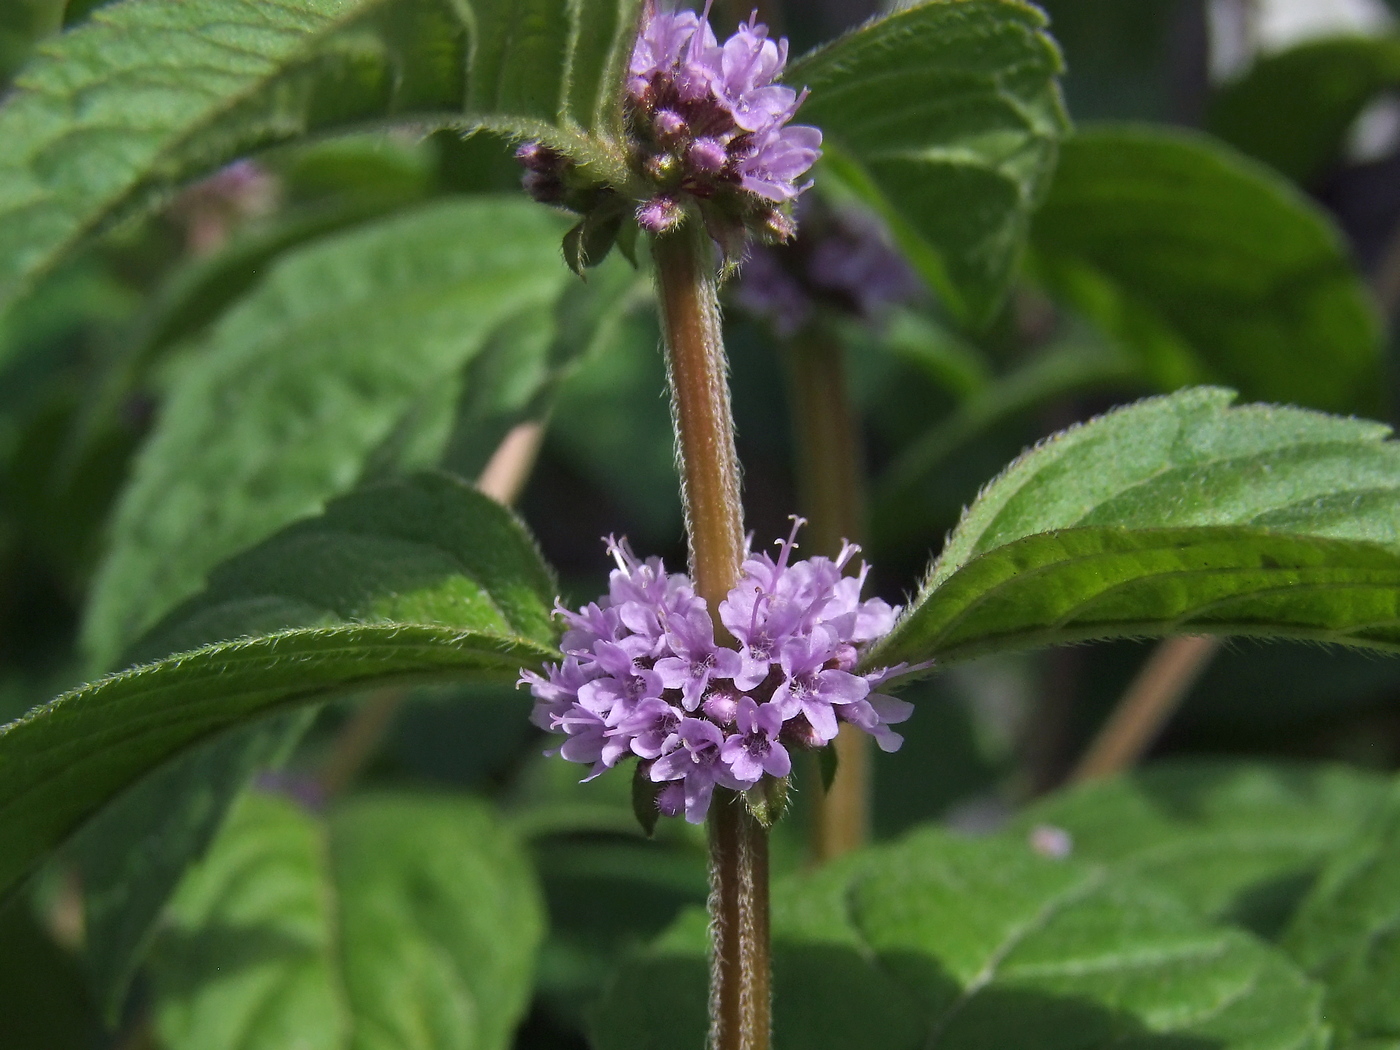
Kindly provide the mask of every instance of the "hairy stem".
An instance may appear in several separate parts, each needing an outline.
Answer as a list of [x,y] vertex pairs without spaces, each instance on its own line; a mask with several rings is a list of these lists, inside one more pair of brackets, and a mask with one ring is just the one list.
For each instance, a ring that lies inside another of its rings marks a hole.
[[714,264],[708,238],[697,222],[687,222],[679,231],[655,238],[654,249],[679,467],[689,545],[690,569],[699,595],[707,601],[712,614],[737,580],[743,552],[743,540],[738,461],[735,448]]
[[711,883],[709,903],[712,943],[710,1006],[711,1021],[710,1050],[767,1050],[770,1044],[771,961],[770,957],[768,832],[749,811],[741,796],[729,791],[718,791],[712,803],[709,820]]
[[[842,346],[819,326],[810,326],[793,339],[785,349],[794,438],[800,510],[808,520],[808,540],[814,553],[835,557],[844,540],[861,541],[865,530],[865,495],[860,442],[848,395]],[[865,845],[870,833],[870,737],[854,727],[844,724],[835,744],[838,761],[837,772],[829,790],[813,792],[812,854],[817,861],[825,861]]]
[[1156,647],[1070,776],[1070,782],[1076,783],[1110,776],[1130,768],[1144,755],[1221,645],[1214,637],[1185,636],[1166,639]]
[[[712,246],[702,226],[691,220],[679,231],[655,238],[653,244],[689,548],[691,576],[713,614],[737,580],[744,548],[740,491]],[[711,1050],[768,1050],[771,1029],[767,833],[736,793],[718,790],[710,808]],[[716,622],[717,637],[726,633]]]

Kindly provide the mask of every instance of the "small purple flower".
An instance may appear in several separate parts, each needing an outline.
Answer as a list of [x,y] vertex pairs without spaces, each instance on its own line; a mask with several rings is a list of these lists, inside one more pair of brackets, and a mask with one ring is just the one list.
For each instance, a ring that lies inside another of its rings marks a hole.
[[588,780],[629,757],[640,760],[640,775],[659,785],[658,811],[702,821],[716,786],[739,792],[791,771],[790,747],[824,747],[844,720],[872,734],[886,751],[898,748],[902,738],[888,727],[909,718],[913,706],[873,690],[911,669],[906,664],[856,675],[860,651],[891,627],[897,611],[879,599],[859,598],[866,571],[844,575],[858,548],[848,544],[836,558],[793,559],[799,518],[776,555],[750,553],[744,560],[742,577],[720,605],[720,617],[739,641],[740,650],[715,642],[712,612],[685,575],[667,573],[660,559],[639,560],[622,540],[607,539],[615,563],[607,595],[577,611],[556,610],[567,626],[562,663],[546,665],[544,674],[523,670],[519,681],[535,695],[534,724],[565,737],[558,754],[590,767]]
[[717,779],[732,782],[732,778],[725,776],[720,761],[724,737],[719,728],[709,721],[693,718],[684,718],[674,736],[675,749],[657,759],[651,767],[650,777],[653,782],[683,780],[686,820],[691,823],[703,823]]
[[773,703],[758,705],[752,698],[745,696],[738,702],[736,720],[738,732],[726,738],[720,755],[728,765],[734,778],[745,785],[757,783],[765,774],[775,777],[785,777],[791,770],[790,756],[778,739],[784,722],[783,716]]
[[696,610],[688,615],[671,617],[666,639],[674,656],[657,660],[655,670],[665,688],[681,690],[683,707],[688,711],[695,711],[699,706],[711,679],[732,679],[741,671],[741,656],[732,649],[715,646],[713,623],[706,611]]
[[781,656],[781,664],[785,677],[774,693],[772,703],[787,718],[803,714],[823,743],[834,739],[838,729],[834,707],[862,701],[870,694],[870,684],[865,679],[852,673],[827,666],[836,648],[831,638],[821,630],[794,638],[785,644]]

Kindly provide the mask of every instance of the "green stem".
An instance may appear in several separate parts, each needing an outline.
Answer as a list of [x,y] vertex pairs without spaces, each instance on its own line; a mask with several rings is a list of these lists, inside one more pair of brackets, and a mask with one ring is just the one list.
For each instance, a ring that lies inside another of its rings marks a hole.
[[[674,233],[654,238],[653,245],[693,580],[712,613],[737,581],[744,548],[739,481],[712,246],[700,223],[691,221]],[[712,951],[710,1050],[769,1050],[771,1022],[767,833],[736,793],[716,791],[709,816]],[[726,634],[716,622],[717,637]]]
[[[804,329],[786,347],[787,376],[793,422],[800,512],[809,520],[807,541],[814,553],[835,556],[844,540],[860,541],[865,531],[865,497],[860,440],[846,384],[843,348],[824,325],[816,324]],[[812,853],[816,861],[823,862],[860,847],[868,841],[870,814],[870,737],[852,726],[844,725],[835,743],[838,760],[836,776],[829,790],[813,792]]]

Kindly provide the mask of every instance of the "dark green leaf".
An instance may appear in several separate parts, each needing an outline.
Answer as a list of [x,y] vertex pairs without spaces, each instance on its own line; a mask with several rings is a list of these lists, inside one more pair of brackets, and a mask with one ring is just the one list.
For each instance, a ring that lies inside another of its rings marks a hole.
[[1373,827],[1330,861],[1284,939],[1284,945],[1307,971],[1326,985],[1328,1016],[1340,1036],[1338,1046],[1357,1049],[1388,1050],[1400,1044],[1400,935],[1400,792],[1395,791]]
[[0,915],[0,993],[0,1034],[6,1046],[24,1050],[88,1050],[100,1044],[101,1025],[86,990],[79,962],[59,946],[38,926],[25,902],[17,902]]
[[545,312],[572,278],[558,260],[558,219],[527,201],[488,198],[442,202],[320,242],[284,257],[257,290],[221,319],[178,376],[116,512],[108,554],[93,588],[84,633],[96,666],[105,667],[162,613],[197,589],[212,566],[351,488],[367,469],[369,459],[424,400],[442,392],[503,323],[523,313]]
[[312,1047],[334,1050],[371,1046],[385,1050],[505,1050],[529,998],[534,961],[542,931],[541,907],[533,873],[515,841],[480,803],[427,797],[368,797],[335,809],[324,824],[286,800],[255,793],[243,799],[207,859],[194,870],[172,903],[170,928],[163,932],[154,955],[155,1027],[168,1050],[197,1050],[228,1045],[233,1032],[246,1050]]
[[957,659],[994,649],[1097,638],[1203,632],[1296,637],[1394,650],[1400,647],[1400,451],[1382,424],[1261,405],[1230,407],[1232,392],[1202,387],[1138,403],[1056,436],[1022,457],[986,488],[951,536],[917,599],[871,660]]
[[1381,91],[1400,82],[1400,36],[1341,36],[1308,42],[1282,53],[1261,57],[1244,77],[1223,87],[1211,102],[1208,129],[1239,149],[1301,183],[1312,181],[1340,158],[1345,139],[1357,116]]
[[[795,1050],[860,1046],[893,1050],[989,1048],[1213,1047],[1324,1048],[1328,1034],[1320,1016],[1320,993],[1285,958],[1238,931],[1206,924],[1174,900],[1093,866],[1041,857],[1019,836],[969,841],[926,830],[890,847],[851,856],[817,873],[774,887],[775,1044]],[[595,1043],[600,1050],[680,1050],[701,1045],[705,997],[705,924],[693,914],[622,972],[596,1018]]]
[[331,505],[322,517],[296,524],[214,573],[209,590],[170,615],[133,653],[143,664],[60,697],[0,731],[0,892],[117,793],[183,750],[250,721],[336,695],[397,683],[463,680],[511,681],[522,665],[537,664],[551,655],[554,631],[548,612],[555,586],[526,532],[508,512],[457,481],[431,476],[366,488]]
[[1046,286],[1142,359],[1151,377],[1166,390],[1192,382],[1221,381],[1240,388],[1246,397],[1298,403],[1331,411],[1376,411],[1380,394],[1380,329],[1374,308],[1338,232],[1320,209],[1282,178],[1199,135],[1150,127],[1105,126],[1066,140],[1056,177],[1032,230],[1035,271]]
[[391,120],[464,128],[489,127],[511,134],[547,138],[620,181],[621,84],[639,0],[461,0],[290,0],[278,3],[214,0],[193,3],[129,0],[94,12],[91,20],[48,44],[18,80],[19,89],[0,110],[0,137],[7,145],[0,163],[0,299],[7,298],[89,232],[172,186],[257,148],[306,135]]
[[1371,820],[1387,794],[1388,782],[1383,777],[1339,766],[1270,765],[1198,759],[1157,764],[1129,777],[1086,785],[1045,799],[1019,817],[1016,826],[1026,832],[1045,825],[1070,832],[1074,858],[1108,864],[1113,872],[1140,878],[1172,891],[1203,915],[1242,924],[1258,934],[1272,936],[1281,931],[1324,862]]
[[80,874],[84,911],[84,955],[92,986],[109,1023],[117,1023],[135,970],[147,949],[157,920],[189,863],[203,853],[218,830],[228,808],[253,775],[267,767],[280,765],[314,719],[314,708],[270,719],[220,736],[163,765],[122,794],[82,828],[66,852]]
[[1024,243],[1031,212],[1042,196],[1054,163],[1057,140],[1068,127],[1055,79],[1062,66],[1040,10],[1018,0],[928,0],[871,23],[793,63],[785,79],[812,92],[798,117],[823,129],[828,166],[886,218],[902,248],[960,319],[977,325],[988,321],[1001,301]]

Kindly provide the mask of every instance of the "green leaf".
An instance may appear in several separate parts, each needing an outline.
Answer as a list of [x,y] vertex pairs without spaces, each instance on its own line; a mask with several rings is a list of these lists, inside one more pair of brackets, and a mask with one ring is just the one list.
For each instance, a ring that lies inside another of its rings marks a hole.
[[1385,89],[1400,82],[1400,36],[1355,36],[1313,40],[1281,53],[1259,58],[1245,76],[1224,86],[1212,100],[1208,120],[1209,130],[1250,156],[1269,164],[1298,183],[1309,183],[1340,159],[1346,136],[1363,108]]
[[1187,633],[1212,633],[1304,638],[1392,650],[1400,646],[1400,449],[1381,424],[1265,405],[1232,406],[1233,392],[1201,387],[1137,403],[1055,436],[1017,460],[983,491],[950,538],[922,590],[891,634],[869,658],[873,662],[963,658],[990,650],[1099,638]]
[[1301,908],[1283,944],[1308,972],[1326,985],[1328,1017],[1338,1031],[1340,1047],[1373,1050],[1386,1050],[1400,1045],[1400,1000],[1395,993],[1400,984],[1400,790],[1395,790],[1372,828],[1332,859]]
[[823,129],[828,167],[886,218],[901,247],[960,319],[976,326],[989,321],[1002,300],[1025,241],[1030,215],[1042,196],[1055,161],[1056,143],[1068,126],[1056,82],[1062,63],[1039,10],[1018,0],[929,0],[875,21],[796,61],[784,76],[792,85],[812,90],[798,117]]
[[19,903],[0,914],[0,984],[0,1027],[6,1045],[27,1050],[88,1050],[100,1044],[101,1025],[88,995],[78,961],[52,941],[34,920],[29,908]]
[[169,1050],[372,1047],[388,1050],[505,1050],[526,1005],[544,918],[532,870],[516,842],[480,803],[448,798],[369,796],[336,808],[323,823],[285,799],[254,793],[244,799],[211,852],[181,887],[153,958],[156,1030]]
[[1371,821],[1389,791],[1386,778],[1341,766],[1285,765],[1195,759],[1156,764],[1132,776],[1094,783],[1052,796],[1029,809],[1017,819],[1016,827],[1027,832],[1044,825],[1070,832],[1074,858],[1107,864],[1115,874],[1130,875],[1168,889],[1203,915],[1243,925],[1257,934],[1273,936],[1280,932],[1326,860]]
[[95,582],[84,626],[84,642],[96,665],[103,668],[172,605],[196,591],[213,565],[353,487],[370,459],[425,397],[442,390],[503,324],[519,314],[546,311],[572,277],[558,259],[559,220],[527,201],[486,198],[438,203],[322,241],[284,257],[257,290],[222,318],[179,373],[115,514],[109,550]]
[[[892,1050],[998,1048],[1214,1047],[1325,1047],[1328,1033],[1320,1018],[1320,993],[1282,956],[1236,930],[1206,924],[1177,901],[1088,865],[1039,857],[1019,836],[966,841],[930,829],[774,888],[775,1044],[796,1050],[861,1046]],[[702,1045],[705,995],[705,925],[693,914],[622,971],[597,1016],[594,1033],[597,1050],[678,1050]]]
[[549,139],[621,183],[626,178],[619,159],[622,82],[639,0],[291,0],[275,3],[240,0],[128,0],[95,11],[90,21],[48,43],[18,79],[19,88],[0,110],[0,250],[0,302],[9,297],[86,235],[183,181],[258,148],[300,137],[388,121],[494,130]]
[[1199,135],[1150,127],[1104,126],[1065,141],[1058,172],[1032,230],[1034,271],[1050,290],[1141,357],[1154,381],[1168,389],[1195,382],[1220,381],[1237,387],[1249,398],[1297,403],[1330,411],[1375,411],[1379,402],[1381,333],[1376,313],[1339,233],[1324,213],[1282,178]]
[[296,524],[215,572],[209,590],[170,615],[135,652],[142,665],[75,690],[0,730],[0,893],[115,795],[185,749],[257,719],[332,697],[387,685],[460,680],[513,681],[521,666],[538,664],[554,651],[549,609],[555,586],[526,532],[508,512],[454,479],[431,476],[366,488],[329,506],[323,517]]
[[316,717],[314,708],[269,719],[222,735],[179,756],[138,781],[84,825],[64,852],[78,873],[83,890],[84,925],[83,954],[91,987],[110,1026],[119,1022],[134,973],[148,947],[158,919],[189,863],[203,853],[221,826],[229,806],[257,772],[281,765]]

